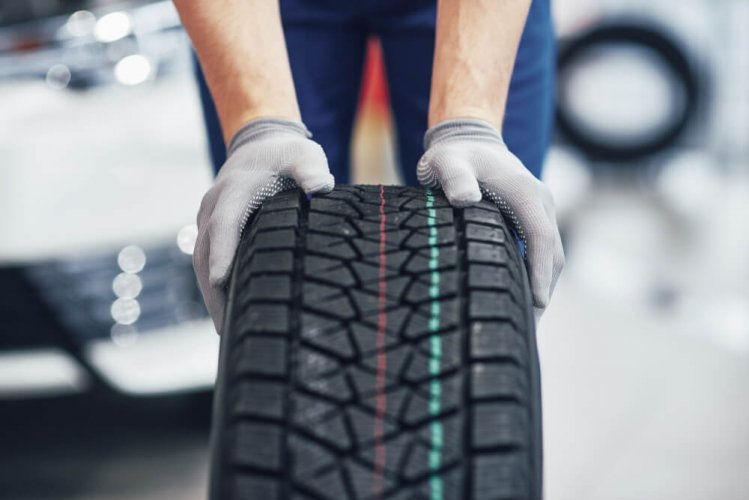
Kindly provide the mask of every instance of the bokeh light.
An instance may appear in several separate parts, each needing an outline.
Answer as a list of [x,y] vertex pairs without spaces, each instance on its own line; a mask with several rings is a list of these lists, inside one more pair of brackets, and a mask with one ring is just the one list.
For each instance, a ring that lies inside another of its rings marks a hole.
[[114,279],[112,285],[113,291],[117,297],[125,299],[134,299],[139,295],[142,289],[142,282],[140,278],[137,274],[125,273],[124,272],[117,275]]
[[192,224],[182,227],[178,233],[177,240],[177,244],[180,250],[185,254],[192,255],[193,253],[197,237],[198,231],[197,225]]
[[152,73],[152,65],[148,58],[139,54],[133,54],[123,58],[115,65],[114,72],[116,78],[122,85],[132,86],[141,84],[148,80]]
[[146,257],[145,253],[141,247],[134,245],[130,245],[125,247],[119,252],[117,260],[119,266],[122,271],[126,273],[138,273],[143,269],[146,263]]
[[118,40],[130,34],[132,29],[132,24],[129,15],[124,12],[114,12],[105,15],[98,20],[95,25],[94,34],[98,41],[106,43]]
[[130,325],[136,322],[140,315],[141,310],[139,302],[135,299],[123,298],[118,298],[113,302],[110,310],[112,318],[118,323],[124,325]]

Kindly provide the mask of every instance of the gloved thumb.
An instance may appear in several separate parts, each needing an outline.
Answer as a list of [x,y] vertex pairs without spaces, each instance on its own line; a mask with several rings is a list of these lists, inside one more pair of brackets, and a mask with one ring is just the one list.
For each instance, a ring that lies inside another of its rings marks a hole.
[[306,194],[318,193],[319,192],[325,193],[331,191],[335,184],[334,176],[330,173],[327,159],[324,152],[320,146],[310,141],[296,156],[292,161],[290,176],[294,179]]
[[439,160],[432,160],[436,163],[440,161],[443,165],[434,164],[430,165],[434,170],[437,179],[451,205],[457,207],[463,207],[472,205],[478,203],[482,198],[482,194],[472,165],[468,160],[457,155],[452,155]]

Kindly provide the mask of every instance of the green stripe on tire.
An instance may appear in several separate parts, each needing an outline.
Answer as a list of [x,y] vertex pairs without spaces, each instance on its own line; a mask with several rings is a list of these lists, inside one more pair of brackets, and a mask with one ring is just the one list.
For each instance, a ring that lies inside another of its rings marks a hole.
[[439,248],[437,244],[438,234],[436,226],[436,211],[434,207],[434,197],[431,189],[426,189],[426,206],[428,210],[427,223],[429,230],[428,242],[430,251],[429,267],[430,273],[430,279],[429,296],[431,300],[429,325],[430,337],[430,351],[429,370],[432,377],[430,388],[429,413],[432,418],[430,429],[431,442],[428,457],[431,472],[430,483],[430,494],[431,500],[443,500],[443,488],[442,479],[439,473],[442,459],[443,435],[443,426],[438,417],[441,407],[441,397],[442,389],[439,377],[442,354],[442,342],[438,333],[440,326],[440,306],[439,297],[440,283],[439,262]]

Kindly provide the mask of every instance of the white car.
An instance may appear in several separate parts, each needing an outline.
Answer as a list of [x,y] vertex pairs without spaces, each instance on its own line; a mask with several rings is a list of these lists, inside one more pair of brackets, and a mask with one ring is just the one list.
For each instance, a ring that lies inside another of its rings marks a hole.
[[[141,1],[135,9],[77,13],[42,21],[46,28],[56,24],[58,34],[72,21],[90,23],[76,42],[65,41],[50,51],[41,46],[22,53],[3,52],[14,38],[29,32],[13,26],[0,28],[0,233],[0,400],[108,389],[129,395],[153,395],[206,390],[213,386],[218,355],[218,337],[204,309],[192,269],[191,256],[196,230],[194,222],[200,199],[211,179],[197,92],[192,81],[189,48],[183,33],[173,27],[150,29],[141,20],[154,20],[153,10],[145,17],[141,9],[158,9],[160,20],[177,19],[170,2],[144,5]],[[77,93],[65,88],[72,79],[83,44],[99,44],[105,58],[90,66],[100,75],[98,85]],[[130,38],[129,52],[107,54],[107,45]]]

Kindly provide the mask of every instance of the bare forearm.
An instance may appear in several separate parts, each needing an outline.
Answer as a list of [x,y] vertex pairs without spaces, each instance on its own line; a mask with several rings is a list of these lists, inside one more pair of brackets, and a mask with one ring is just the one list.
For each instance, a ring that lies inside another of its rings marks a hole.
[[519,42],[525,23],[531,0],[438,0],[437,33],[428,125],[432,126],[447,119],[460,118],[476,118],[491,122],[500,132],[512,72]]
[[276,117],[299,119],[300,115],[291,74],[281,23],[278,0],[174,0],[184,26],[192,41],[212,95],[214,99],[225,139],[227,143],[239,128],[251,119],[262,117]]

